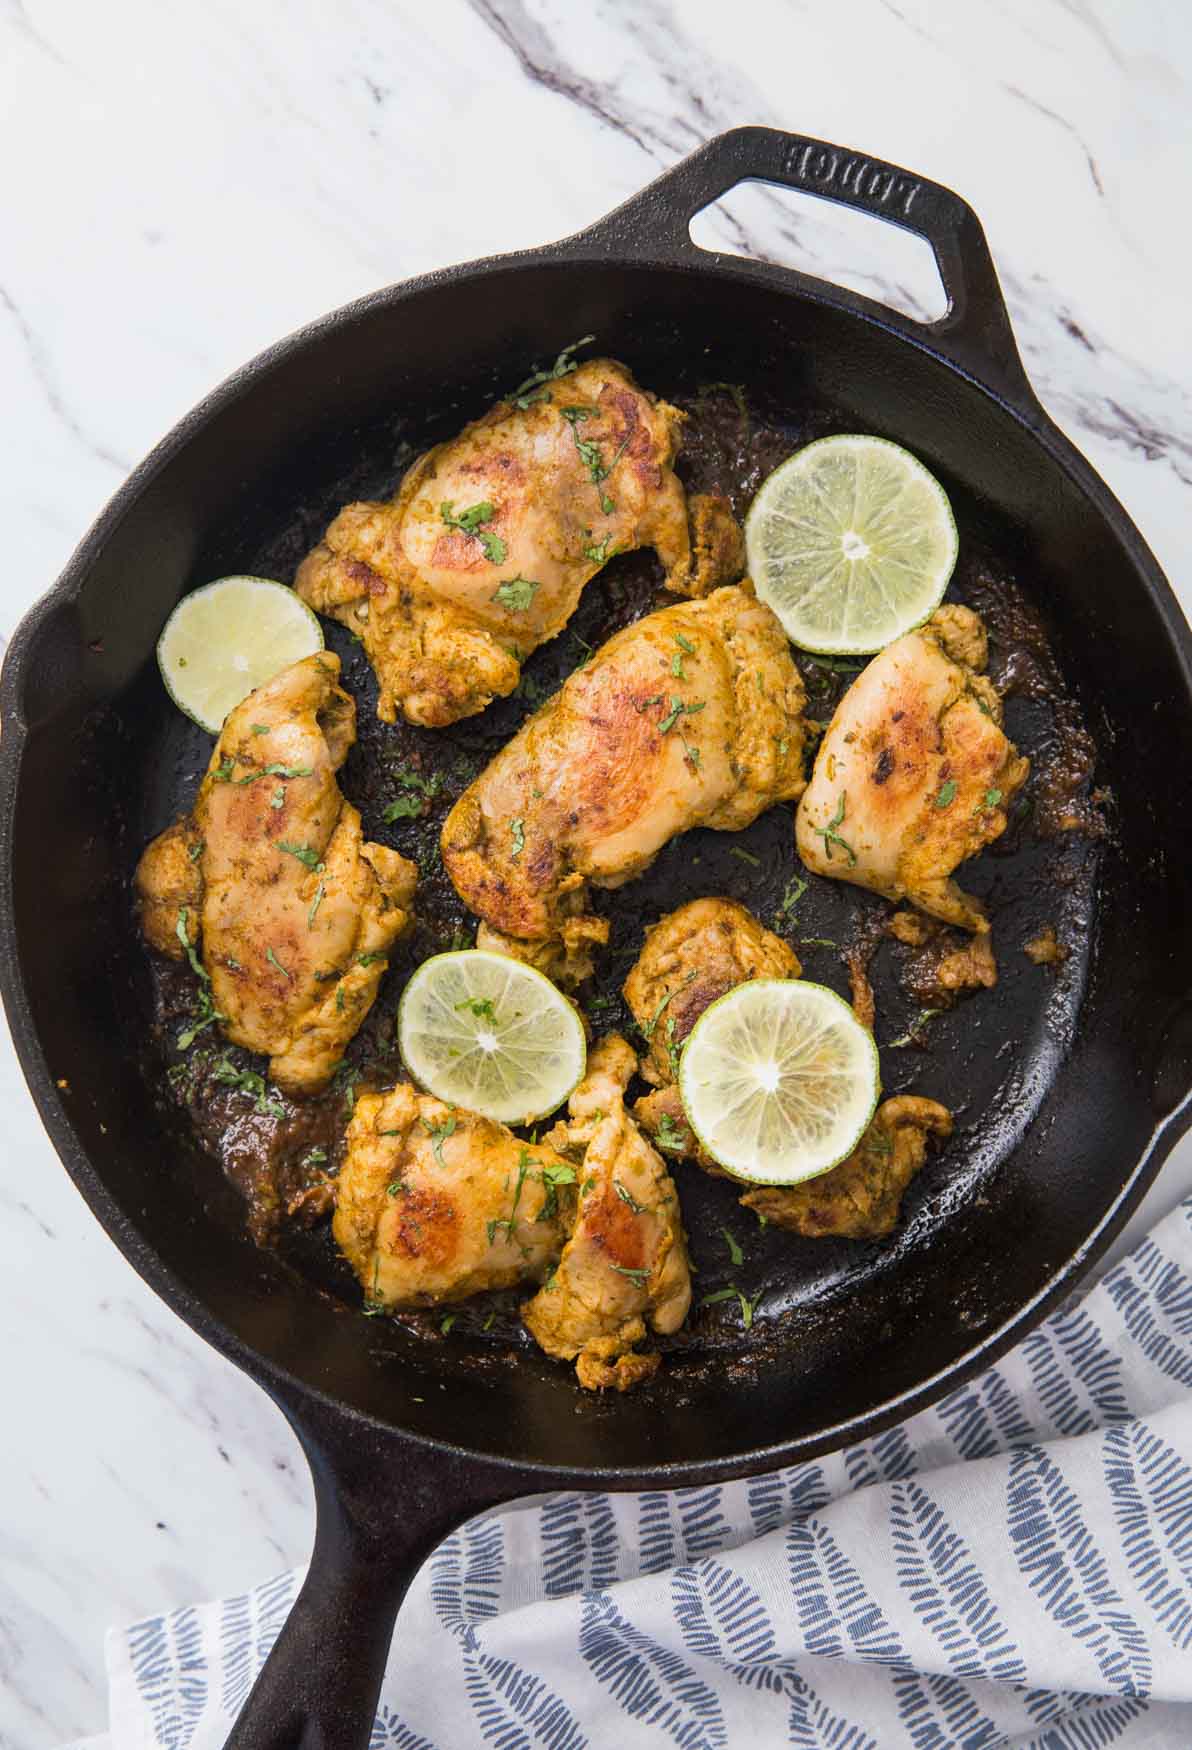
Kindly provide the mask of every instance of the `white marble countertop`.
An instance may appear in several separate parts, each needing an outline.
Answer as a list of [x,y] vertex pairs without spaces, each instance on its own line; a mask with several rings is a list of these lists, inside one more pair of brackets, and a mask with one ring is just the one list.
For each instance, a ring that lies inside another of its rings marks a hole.
[[[361,292],[434,266],[544,241],[591,221],[710,134],[747,120],[789,127],[881,155],[956,187],[980,213],[1002,275],[1025,359],[1041,398],[1122,498],[1191,607],[1192,401],[1187,200],[1192,180],[1192,17],[1176,0],[864,0],[828,8],[790,0],[595,0],[583,7],[529,0],[340,0],[183,5],[181,0],[5,0],[0,9],[0,123],[4,168],[0,325],[6,560],[0,578],[0,632],[8,634],[131,466],[207,389],[272,339]],[[7,1139],[0,1168],[0,1327],[5,1332],[4,1437],[0,1442],[0,1745],[36,1749],[106,1724],[101,1638],[108,1623],[242,1587],[306,1557],[311,1531],[309,1486],[293,1438],[265,1398],[152,1298],[91,1218],[49,1148],[6,1040],[0,1052],[0,1110]],[[801,203],[785,226],[773,201],[752,199],[737,209],[753,245],[880,295],[897,282],[922,299],[916,251],[890,229]],[[1139,1220],[1146,1224],[1192,1186],[1192,1146],[1184,1145],[1162,1175]]]

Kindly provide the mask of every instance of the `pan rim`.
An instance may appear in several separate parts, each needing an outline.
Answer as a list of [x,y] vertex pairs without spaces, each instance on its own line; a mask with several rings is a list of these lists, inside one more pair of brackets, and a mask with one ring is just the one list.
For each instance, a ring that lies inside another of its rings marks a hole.
[[580,237],[538,249],[445,268],[379,289],[326,314],[271,345],[228,376],[181,419],[133,470],[80,541],[55,584],[31,607],[13,633],[0,679],[0,986],[17,1056],[41,1120],[62,1163],[100,1224],[150,1288],[201,1337],[299,1415],[302,1405],[419,1446],[551,1486],[615,1488],[669,1487],[760,1472],[830,1453],[905,1419],[989,1366],[1024,1337],[1096,1262],[1136,1208],[1192,1113],[1192,1091],[1158,1123],[1097,1226],[1024,1305],[987,1336],[915,1386],[865,1412],[814,1433],[723,1456],[654,1466],[559,1466],[534,1458],[508,1458],[410,1429],[367,1412],[293,1374],[245,1341],[184,1285],[109,1190],[78,1134],[38,1039],[18,953],[12,876],[15,811],[22,760],[29,732],[19,709],[23,675],[46,621],[63,605],[79,598],[97,557],[146,492],[190,442],[275,370],[332,334],[360,320],[456,284],[549,268],[623,271],[645,277],[664,272],[767,287],[795,300],[829,306],[883,331],[969,383],[1034,440],[1071,481],[1122,548],[1154,606],[1192,706],[1192,632],[1166,579],[1142,536],[1107,485],[1036,401],[1020,404],[933,345],[930,330],[916,332],[891,312],[851,294],[764,263],[708,255],[699,261],[606,252]]

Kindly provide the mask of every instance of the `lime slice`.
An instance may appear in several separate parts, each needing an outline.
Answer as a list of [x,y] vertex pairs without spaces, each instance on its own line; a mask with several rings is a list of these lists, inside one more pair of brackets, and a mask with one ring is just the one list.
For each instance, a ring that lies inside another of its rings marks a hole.
[[754,499],[745,522],[749,572],[759,598],[772,608],[795,645],[824,654],[872,654],[925,620],[941,601],[958,556],[958,535],[950,503],[940,484],[912,454],[887,440],[868,435],[838,435],[816,441],[789,458],[768,477]]
[[707,1152],[733,1176],[760,1184],[794,1184],[827,1171],[851,1154],[872,1117],[880,1090],[877,1050],[873,1038],[842,999],[824,986],[801,980],[758,979],[737,986],[709,1006],[690,1033],[680,1060],[679,1086],[687,1116]]
[[181,600],[168,620],[157,644],[158,661],[164,684],[178,707],[210,733],[218,734],[227,715],[251,693],[293,663],[324,648],[322,629],[316,616],[289,587],[272,580],[250,576],[227,576],[192,592]]
[[579,1012],[542,973],[503,955],[480,949],[439,954],[422,963],[406,985],[398,1014],[398,1040],[404,1062],[417,1083],[441,1100],[506,1123],[529,1123],[556,1110],[575,1087],[586,1068],[586,1038]]

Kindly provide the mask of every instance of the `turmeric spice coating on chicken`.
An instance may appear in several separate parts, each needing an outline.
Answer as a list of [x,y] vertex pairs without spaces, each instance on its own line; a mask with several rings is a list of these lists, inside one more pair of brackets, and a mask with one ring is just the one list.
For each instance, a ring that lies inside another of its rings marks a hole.
[[607,936],[607,922],[585,914],[587,882],[613,889],[643,872],[670,838],[695,826],[738,831],[776,802],[795,799],[803,791],[804,690],[780,624],[770,610],[741,588],[723,588],[704,599],[653,612],[614,636],[529,720],[457,802],[444,823],[441,843],[445,868],[463,902],[484,921],[477,944],[530,959],[562,982],[578,982],[591,969],[590,944]]
[[[659,1148],[674,1157],[686,1157],[717,1176],[723,1171],[702,1148],[686,1117],[675,1076],[678,1052],[705,1007],[729,990],[753,977],[799,977],[801,969],[795,953],[735,900],[704,898],[681,907],[649,931],[641,954],[625,982],[624,994],[649,1047],[639,1069],[655,1088],[635,1103],[633,1115]],[[739,1201],[775,1224],[810,1236],[879,1237],[894,1227],[905,1188],[924,1161],[927,1135],[946,1137],[951,1132],[951,1114],[932,1100],[899,1095],[880,1106],[853,1155],[824,1175],[793,1187],[755,1187]]]
[[325,1086],[375,998],[391,946],[410,924],[417,868],[395,851],[363,840],[359,812],[342,797],[335,776],[355,738],[355,703],[338,685],[339,658],[323,652],[288,667],[228,715],[191,814],[157,837],[144,851],[135,877],[144,934],[155,949],[180,960],[188,949],[203,972],[215,1018],[230,1042],[270,1057],[270,1077],[292,1095],[313,1093]]
[[802,970],[795,952],[739,903],[727,898],[702,898],[682,906],[648,930],[642,951],[625,981],[622,993],[648,1046],[639,1071],[655,1089],[635,1102],[633,1115],[658,1148],[669,1155],[689,1157],[714,1174],[721,1171],[701,1147],[687,1120],[675,1080],[679,1053],[699,1017],[710,1004],[736,986],[753,978],[798,978]]
[[484,1290],[506,1288],[523,1281],[541,1281],[560,1253],[575,1198],[576,1168],[547,1146],[524,1144],[503,1125],[416,1092],[404,1083],[385,1093],[359,1096],[347,1134],[347,1152],[338,1180],[333,1233],[374,1307],[403,1308],[458,1301]]
[[525,1323],[539,1345],[555,1358],[575,1360],[578,1382],[589,1390],[610,1387],[623,1392],[654,1373],[661,1359],[657,1353],[637,1351],[648,1326],[665,1335],[677,1330],[688,1313],[691,1291],[686,1242],[677,1195],[667,1169],[625,1110],[622,1096],[636,1068],[636,1057],[624,1040],[614,1035],[600,1042],[590,1055],[587,1075],[570,1097],[568,1119],[555,1126],[547,1140],[577,1162],[580,1182],[575,1221],[556,1271],[523,1310]]
[[811,1237],[881,1238],[891,1232],[898,1220],[903,1193],[924,1162],[928,1137],[944,1140],[952,1133],[952,1116],[945,1107],[930,1099],[902,1094],[882,1102],[852,1155],[826,1174],[793,1186],[758,1186],[741,1197],[740,1203],[775,1225]]
[[656,549],[670,589],[694,596],[742,574],[743,538],[723,499],[687,496],[673,470],[684,415],[640,388],[624,366],[607,359],[588,362],[535,390],[502,400],[455,438],[430,449],[406,474],[393,501],[348,504],[298,570],[294,587],[313,608],[338,618],[361,638],[380,682],[379,717],[437,727],[454,723],[515,690],[523,660],[566,625],[585,585],[613,555],[646,546]]
[[640,1068],[644,1078],[659,1087],[673,1081],[675,1056],[706,1007],[738,985],[754,978],[798,978],[802,968],[793,950],[734,899],[708,897],[689,902],[663,918],[647,931],[643,949],[623,985],[623,994],[649,1050]]
[[893,642],[863,670],[839,703],[822,743],[796,818],[797,847],[805,864],[816,873],[865,886],[895,901],[906,900],[938,919],[980,933],[990,928],[983,907],[950,879],[955,868],[1005,831],[1007,807],[1028,776],[1029,764],[1002,732],[1002,701],[986,675],[987,645],[983,622],[969,608],[949,606],[939,609],[924,626]]

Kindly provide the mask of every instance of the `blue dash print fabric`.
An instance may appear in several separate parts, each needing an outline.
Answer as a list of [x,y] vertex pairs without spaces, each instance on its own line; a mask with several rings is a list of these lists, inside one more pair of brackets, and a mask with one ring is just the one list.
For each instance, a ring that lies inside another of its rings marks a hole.
[[[1177,1210],[1080,1302],[1067,1306],[986,1375],[881,1437],[817,1462],[734,1485],[633,1496],[558,1494],[468,1523],[429,1559],[404,1606],[372,1738],[372,1750],[712,1750],[778,1746],[810,1750],[1192,1750],[1192,1201]],[[111,1750],[217,1750],[279,1629],[302,1576],[288,1573],[243,1596],[155,1617],[110,1635]]]

